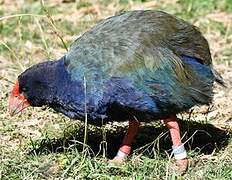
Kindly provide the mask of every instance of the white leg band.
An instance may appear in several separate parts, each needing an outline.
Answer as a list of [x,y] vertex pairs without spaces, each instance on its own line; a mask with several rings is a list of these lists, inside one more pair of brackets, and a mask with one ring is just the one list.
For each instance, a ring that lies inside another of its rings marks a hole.
[[120,158],[121,159],[127,158],[128,154],[125,153],[119,150],[118,151],[116,157]]
[[187,158],[187,153],[184,147],[184,144],[179,145],[181,146],[174,147],[173,145],[172,149],[173,149],[172,153],[174,154],[174,158],[177,160],[179,160]]

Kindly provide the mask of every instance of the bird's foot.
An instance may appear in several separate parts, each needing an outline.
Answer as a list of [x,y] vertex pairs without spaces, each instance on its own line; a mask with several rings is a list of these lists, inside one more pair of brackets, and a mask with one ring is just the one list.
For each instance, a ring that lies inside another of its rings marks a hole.
[[123,152],[119,150],[116,156],[112,159],[108,161],[109,165],[121,165],[126,162],[128,155],[128,154]]
[[181,175],[185,173],[187,169],[189,164],[189,160],[186,158],[184,159],[174,161],[176,162],[171,166],[171,170],[178,174],[179,175]]
[[115,157],[107,162],[109,163],[107,164],[112,165],[121,165],[125,163],[126,159],[127,158],[120,158],[116,156],[117,157]]

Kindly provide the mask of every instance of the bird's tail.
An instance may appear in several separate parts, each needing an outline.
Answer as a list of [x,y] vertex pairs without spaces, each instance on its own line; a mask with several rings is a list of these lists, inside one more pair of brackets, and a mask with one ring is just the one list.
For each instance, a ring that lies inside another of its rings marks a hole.
[[221,86],[226,87],[227,87],[226,83],[221,75],[212,67],[213,68],[211,68],[215,78],[215,81],[221,85]]

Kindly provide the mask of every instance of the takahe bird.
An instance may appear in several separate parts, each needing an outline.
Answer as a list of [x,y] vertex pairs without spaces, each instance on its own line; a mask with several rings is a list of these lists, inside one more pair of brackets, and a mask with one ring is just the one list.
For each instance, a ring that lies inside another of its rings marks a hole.
[[10,96],[9,108],[12,116],[29,106],[39,106],[46,105],[71,118],[83,120],[86,112],[88,116],[88,122],[95,124],[112,121],[129,121],[129,129],[116,156],[111,162],[123,162],[131,150],[131,143],[138,130],[139,122],[148,122],[154,120],[163,119],[164,123],[170,131],[173,144],[173,153],[176,160],[176,164],[179,169],[186,169],[188,161],[184,146],[181,142],[180,132],[175,114],[185,111],[194,106],[207,104],[211,102],[213,94],[213,85],[215,81],[223,85],[222,77],[213,69],[208,43],[195,26],[164,12],[148,10],[126,12],[103,20],[74,41],[69,50],[62,58],[56,61],[50,61],[37,64],[28,69],[19,76]]

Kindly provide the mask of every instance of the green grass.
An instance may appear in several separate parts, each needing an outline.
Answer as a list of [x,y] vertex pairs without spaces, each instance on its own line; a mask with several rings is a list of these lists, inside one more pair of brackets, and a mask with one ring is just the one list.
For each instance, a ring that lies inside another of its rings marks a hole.
[[[44,8],[39,1],[31,1],[21,4],[14,1],[0,6],[0,131],[0,179],[112,179],[232,179],[232,139],[228,129],[213,128],[209,123],[215,124],[219,123],[224,127],[230,127],[227,123],[232,118],[230,114],[223,114],[222,111],[230,108],[230,88],[226,90],[217,88],[217,94],[222,91],[227,96],[224,104],[221,102],[215,106],[222,109],[217,116],[208,117],[197,112],[190,122],[185,114],[182,129],[183,134],[187,133],[183,140],[190,139],[186,144],[189,149],[188,153],[195,165],[191,166],[185,175],[179,176],[169,170],[171,162],[167,153],[171,147],[167,131],[159,124],[144,126],[134,144],[135,152],[123,166],[113,167],[107,163],[107,157],[113,156],[126,129],[124,124],[120,125],[97,127],[90,126],[88,132],[88,148],[82,153],[82,144],[84,137],[84,125],[78,121],[72,121],[60,114],[56,114],[51,109],[43,108],[26,109],[24,114],[14,117],[9,117],[7,110],[7,103],[10,89],[18,74],[31,65],[49,59],[56,59],[62,56],[66,51],[64,44],[69,46],[75,38],[100,20],[124,10],[129,10],[135,7],[146,5],[150,1],[134,0],[107,1],[103,0],[95,3],[83,0],[68,3],[57,3],[57,1],[45,1]],[[224,0],[220,1],[214,0],[191,0],[165,1],[161,0],[147,8],[164,10],[197,25],[209,41],[214,63],[223,67],[225,72],[231,72],[232,46],[232,36],[231,23],[227,19],[232,16],[232,0]],[[198,121],[194,118],[199,116],[207,121]],[[19,15],[6,19],[1,19],[9,15]],[[209,143],[205,150],[201,143]],[[51,15],[52,20],[47,17],[47,12]],[[41,16],[25,15],[19,14],[35,14]],[[193,136],[198,129],[202,130]],[[106,138],[107,144],[103,142]]]

